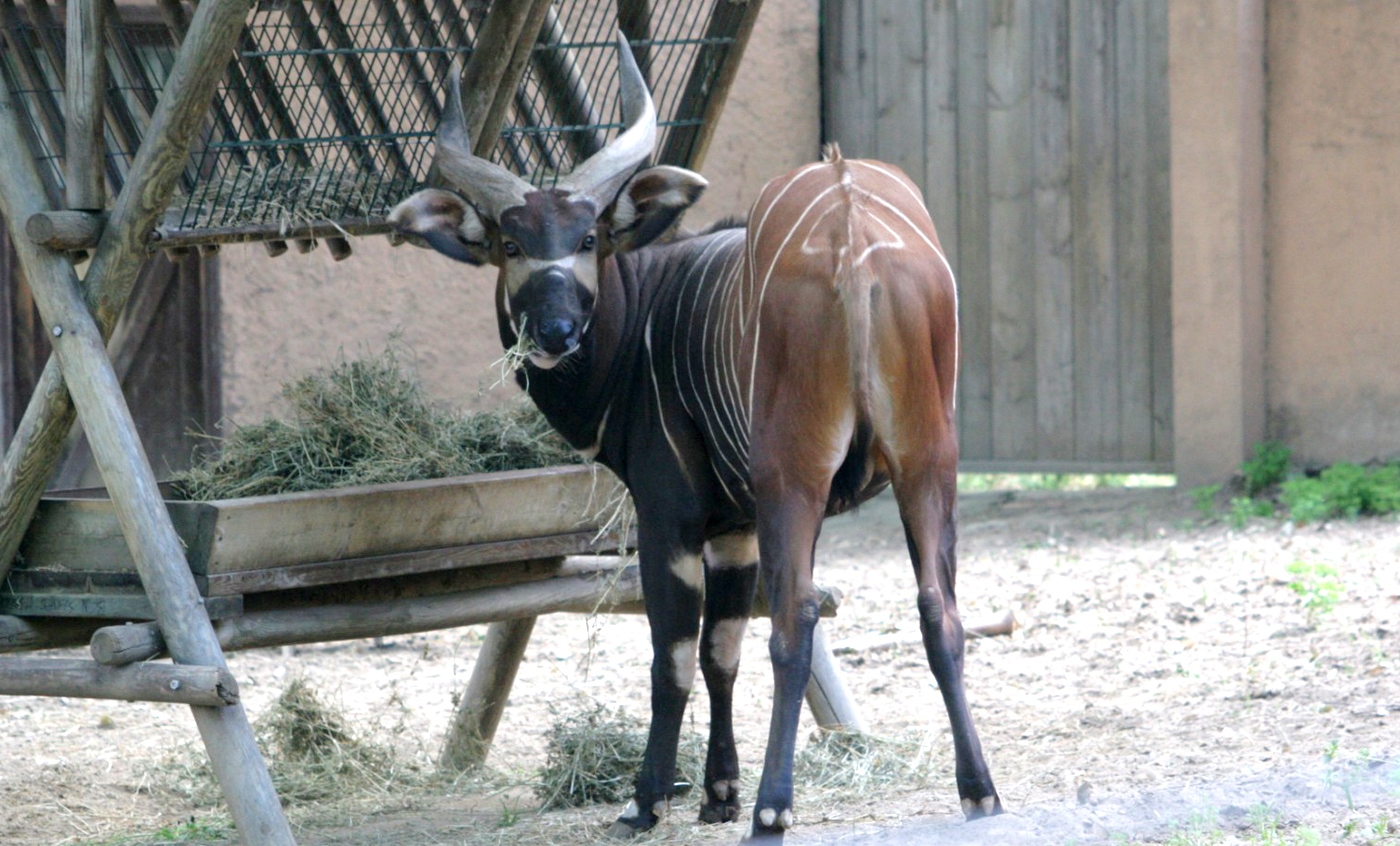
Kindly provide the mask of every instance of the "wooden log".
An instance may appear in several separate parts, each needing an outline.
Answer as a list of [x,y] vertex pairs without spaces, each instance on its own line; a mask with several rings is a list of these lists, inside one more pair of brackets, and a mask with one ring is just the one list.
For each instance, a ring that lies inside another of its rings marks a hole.
[[67,619],[27,618],[9,615],[0,615],[0,653],[75,646],[89,639],[96,628],[106,621],[87,619]]
[[269,240],[264,242],[264,248],[268,256],[272,258],[278,257],[284,254],[288,251],[287,241],[278,239],[279,240]]
[[103,212],[77,211],[47,211],[31,214],[25,222],[25,233],[30,240],[37,245],[60,251],[86,250],[97,246],[107,222],[107,214]]
[[155,659],[165,653],[165,643],[157,625],[128,623],[120,626],[105,626],[92,633],[89,645],[89,651],[94,661],[105,666],[120,666]]
[[559,612],[605,613],[624,603],[641,602],[641,581],[635,567],[629,567],[614,576],[572,575],[535,583],[486,589],[469,593],[392,602],[376,602],[281,611],[256,612],[218,622],[215,626],[221,644],[232,650],[269,646],[407,634]]
[[716,3],[705,35],[706,41],[732,34],[733,42],[726,50],[719,68],[712,70],[698,63],[688,82],[676,114],[683,117],[699,110],[701,121],[698,126],[676,127],[668,134],[666,143],[656,162],[697,169],[702,167],[706,154],[762,4],[760,0],[750,0],[742,5],[728,2]]
[[100,210],[106,207],[103,172],[105,148],[103,137],[105,88],[104,29],[107,6],[105,0],[68,0],[66,15],[67,44],[66,61],[66,191],[68,208],[82,210]]
[[440,766],[448,771],[462,772],[485,762],[535,623],[535,616],[491,623],[476,661],[466,690],[457,709],[439,761]]
[[[837,642],[832,647],[834,654],[856,654],[886,649],[898,646],[922,644],[922,633],[917,629],[909,629],[890,633],[879,633],[853,636]],[[964,623],[964,634],[973,637],[988,637],[1010,635],[1025,624],[1013,610],[1009,609],[1001,614],[970,620]]]
[[[512,95],[519,79],[519,72],[512,76],[509,72],[515,69],[519,43],[532,20],[534,28],[525,36],[532,45],[549,3],[540,1],[493,4],[477,34],[476,43],[464,70],[462,81],[464,118],[477,155],[483,155],[483,143],[487,152],[496,144],[496,133],[485,131],[492,122],[499,126],[499,121],[492,121],[493,106],[504,86]],[[523,73],[523,58],[519,69]]]
[[166,702],[211,707],[233,706],[239,702],[238,686],[232,674],[225,667],[149,663],[117,668],[106,666],[88,660],[0,658],[0,695],[57,696],[132,701]]
[[[538,581],[561,576],[615,571],[621,567],[620,559],[605,557],[575,559],[566,565],[563,557],[552,557],[444,572],[432,572],[281,591],[244,598],[247,612],[288,611],[302,608],[328,606],[349,606],[368,601],[399,601]],[[89,647],[94,661],[115,666],[165,655],[165,646],[157,625],[128,623],[121,625],[107,625],[92,632]]]
[[805,698],[815,720],[821,728],[830,731],[863,733],[867,730],[833,655],[823,626],[818,622],[813,631],[811,670]]

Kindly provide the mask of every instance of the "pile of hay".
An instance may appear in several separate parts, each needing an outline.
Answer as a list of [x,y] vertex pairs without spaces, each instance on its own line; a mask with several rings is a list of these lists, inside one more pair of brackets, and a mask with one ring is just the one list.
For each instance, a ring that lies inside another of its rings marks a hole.
[[390,750],[354,734],[338,711],[323,703],[312,687],[301,679],[293,679],[270,710],[256,722],[255,733],[268,761],[274,786],[284,804],[303,804],[339,798],[358,791],[382,791],[416,775],[403,768]]
[[455,414],[435,408],[426,398],[422,388],[392,348],[377,356],[341,363],[284,386],[282,395],[289,408],[289,417],[236,428],[218,444],[219,448],[191,469],[174,476],[172,496],[179,499],[211,500],[404,481],[575,463],[581,461],[532,406],[522,402],[499,411]]
[[813,737],[794,758],[794,781],[803,788],[818,791],[839,791],[846,796],[851,790],[864,791],[893,785],[906,788],[929,783],[937,777],[928,737],[918,738],[913,736],[892,738],[857,732],[834,732],[822,731]]
[[[547,740],[546,763],[540,772],[535,791],[544,809],[575,807],[591,804],[619,804],[632,798],[635,777],[640,768],[645,750],[647,732],[645,723],[621,710],[613,711],[600,704],[590,710],[558,717],[550,728]],[[695,784],[703,773],[701,753],[704,740],[688,732],[682,735],[677,764],[677,783]]]

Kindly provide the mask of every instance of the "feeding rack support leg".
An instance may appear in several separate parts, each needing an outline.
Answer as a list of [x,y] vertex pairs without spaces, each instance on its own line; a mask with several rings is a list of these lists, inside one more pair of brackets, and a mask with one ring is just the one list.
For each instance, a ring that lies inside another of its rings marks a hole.
[[[116,205],[88,276],[87,302],[69,259],[14,236],[15,247],[56,350],[36,391],[39,423],[29,429],[36,441],[61,443],[67,427],[55,425],[76,406],[140,574],[173,657],[180,663],[225,668],[224,659],[160,494],[105,348],[105,338],[130,291],[144,256],[144,237],[168,200],[249,7],[246,0],[207,0],[198,7],[147,136]],[[243,841],[274,846],[296,846],[241,704],[223,707],[196,706],[191,709]],[[48,207],[33,160],[27,157],[18,126],[18,111],[6,84],[0,86],[0,150],[7,177],[0,181],[0,209],[12,225]],[[24,519],[6,523],[6,529],[22,533],[58,455],[34,455],[31,442],[20,443],[17,437],[6,457],[4,477],[0,477],[0,499],[12,515],[16,502]],[[8,569],[13,553],[5,536],[0,547],[0,568]],[[25,468],[31,484],[22,490],[10,468]],[[52,404],[66,382],[70,401]]]
[[440,759],[440,766],[453,771],[464,771],[485,761],[501,718],[526,647],[535,624],[535,616],[491,623],[475,664],[469,683],[457,710]]

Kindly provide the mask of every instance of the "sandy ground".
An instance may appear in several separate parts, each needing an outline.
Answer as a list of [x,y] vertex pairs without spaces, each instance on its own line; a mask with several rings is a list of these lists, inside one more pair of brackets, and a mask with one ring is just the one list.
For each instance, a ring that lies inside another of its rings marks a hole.
[[[817,580],[846,594],[838,617],[824,623],[863,716],[875,735],[923,738],[932,756],[931,779],[839,794],[799,792],[794,842],[943,843],[1164,842],[1203,820],[1220,842],[1259,842],[1257,820],[1268,817],[1286,834],[1311,828],[1327,843],[1397,843],[1400,814],[1400,520],[1364,520],[1303,527],[1259,519],[1240,531],[1222,522],[1202,523],[1184,497],[1167,490],[968,495],[962,501],[958,594],[965,620],[1014,610],[1025,624],[1015,635],[971,641],[967,656],[968,695],[1008,816],[989,823],[959,822],[947,720],[914,634],[913,581],[893,503],[884,496],[854,515],[827,521],[819,551]],[[292,810],[302,844],[472,844],[486,842],[593,842],[618,807],[535,814],[528,788],[499,789],[502,782],[524,782],[543,763],[545,730],[558,716],[601,704],[646,714],[647,635],[644,620],[557,615],[538,623],[493,751],[494,790],[398,787],[323,807]],[[0,844],[145,843],[190,817],[218,826],[219,812],[190,803],[168,762],[192,759],[197,736],[188,711],[179,707],[8,697],[0,707]],[[484,631],[474,627],[417,636],[235,654],[229,660],[255,719],[297,677],[305,679],[365,734],[392,745],[401,763],[429,772]],[[770,692],[765,621],[755,621],[748,634],[736,708],[746,796],[751,799],[765,739]],[[733,842],[740,827],[697,827],[694,797],[678,799],[659,836],[665,842]],[[1297,572],[1298,565],[1334,567],[1341,595],[1329,601],[1324,576]],[[707,704],[698,690],[687,718],[690,729],[703,733]],[[858,639],[890,634],[884,647]]]

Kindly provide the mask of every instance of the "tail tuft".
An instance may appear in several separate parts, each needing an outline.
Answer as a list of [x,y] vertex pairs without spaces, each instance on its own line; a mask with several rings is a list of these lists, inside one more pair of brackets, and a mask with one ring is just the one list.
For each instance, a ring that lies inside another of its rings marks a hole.
[[842,161],[842,156],[838,142],[832,141],[823,145],[822,152],[822,162],[834,163]]

